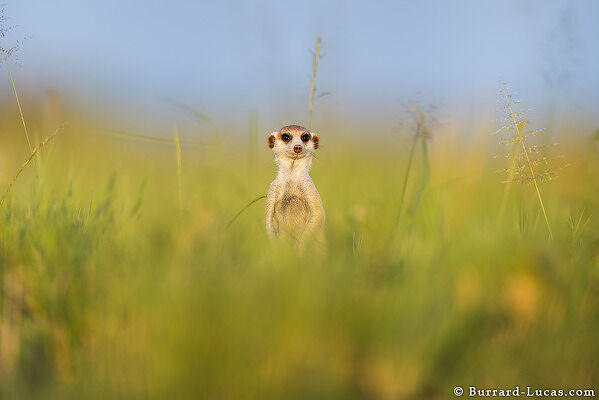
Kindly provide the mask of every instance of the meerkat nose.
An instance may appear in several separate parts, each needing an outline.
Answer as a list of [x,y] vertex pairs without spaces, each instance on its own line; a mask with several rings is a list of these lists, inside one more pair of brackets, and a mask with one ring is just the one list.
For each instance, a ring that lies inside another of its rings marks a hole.
[[297,153],[301,153],[302,151],[302,146],[300,145],[295,145],[294,148],[294,152]]

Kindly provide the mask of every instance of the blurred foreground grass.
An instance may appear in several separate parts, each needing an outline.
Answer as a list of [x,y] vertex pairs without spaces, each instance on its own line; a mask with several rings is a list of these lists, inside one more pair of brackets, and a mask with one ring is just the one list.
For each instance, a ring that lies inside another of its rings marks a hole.
[[[419,185],[416,162],[401,220],[395,225],[407,156],[406,143],[343,141],[343,132],[319,131],[323,143],[311,170],[327,211],[327,256],[302,255],[269,244],[263,226],[263,201],[248,209],[228,230],[224,228],[232,216],[250,200],[265,193],[276,172],[265,144],[257,161],[227,137],[205,146],[182,145],[181,203],[179,199],[175,146],[97,133],[83,124],[73,124],[42,151],[39,170],[32,165],[17,182],[0,213],[0,397],[5,398],[60,398],[343,399],[452,398],[453,386],[503,387],[596,388],[599,376],[599,243],[598,207],[599,163],[597,144],[568,143],[564,151],[572,164],[558,180],[542,187],[556,240],[549,241],[533,190],[525,185],[514,188],[506,213],[497,221],[503,188],[487,147],[487,132],[476,132],[482,141],[465,146],[462,140],[442,134],[430,143],[431,177],[416,206],[413,200]],[[22,135],[17,125],[1,127],[0,176],[3,188],[26,157]]]

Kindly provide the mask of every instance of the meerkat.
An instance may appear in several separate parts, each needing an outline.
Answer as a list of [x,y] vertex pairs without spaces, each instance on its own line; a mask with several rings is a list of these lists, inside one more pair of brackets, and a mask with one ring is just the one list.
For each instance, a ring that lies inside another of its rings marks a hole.
[[278,174],[270,186],[266,201],[266,229],[270,239],[282,236],[289,237],[300,245],[308,238],[312,238],[324,245],[324,229],[325,213],[318,191],[309,175],[313,152],[319,148],[319,136],[298,125],[290,125],[268,135],[268,147],[273,150],[278,168]]

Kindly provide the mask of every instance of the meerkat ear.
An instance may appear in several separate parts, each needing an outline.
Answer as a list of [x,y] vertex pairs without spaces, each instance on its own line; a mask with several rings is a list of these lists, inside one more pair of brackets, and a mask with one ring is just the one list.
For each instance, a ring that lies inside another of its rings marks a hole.
[[272,132],[268,137],[268,145],[270,149],[273,149],[275,144],[276,136],[276,134],[279,132]]
[[319,148],[319,139],[318,134],[311,132],[312,134],[312,140],[314,144],[314,148],[315,150]]

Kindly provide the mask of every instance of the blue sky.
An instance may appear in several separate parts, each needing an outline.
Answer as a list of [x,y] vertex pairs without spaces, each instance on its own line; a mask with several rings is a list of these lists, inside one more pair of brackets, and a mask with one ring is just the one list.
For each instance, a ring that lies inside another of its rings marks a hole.
[[[535,103],[543,102],[554,92],[566,106],[592,111],[599,105],[599,1],[554,1],[532,0],[510,1],[299,1],[149,1],[4,0],[6,13],[18,27],[12,34],[13,38],[28,36],[20,51],[20,66],[16,71],[17,80],[31,91],[54,87],[83,105],[110,104],[122,110],[148,111],[164,108],[163,97],[174,98],[218,115],[225,115],[232,110],[245,119],[250,108],[257,108],[264,116],[285,111],[286,116],[299,118],[305,115],[311,68],[311,51],[318,33],[323,37],[323,50],[318,79],[318,89],[332,94],[319,100],[319,107],[342,114],[354,114],[356,109],[371,113],[390,111],[399,107],[399,101],[421,92],[434,101],[444,104],[474,105],[480,102],[493,102],[498,75],[512,83],[525,100]],[[546,71],[555,76],[559,70],[568,74],[552,92],[543,77]],[[4,82],[0,90],[9,90]]]

